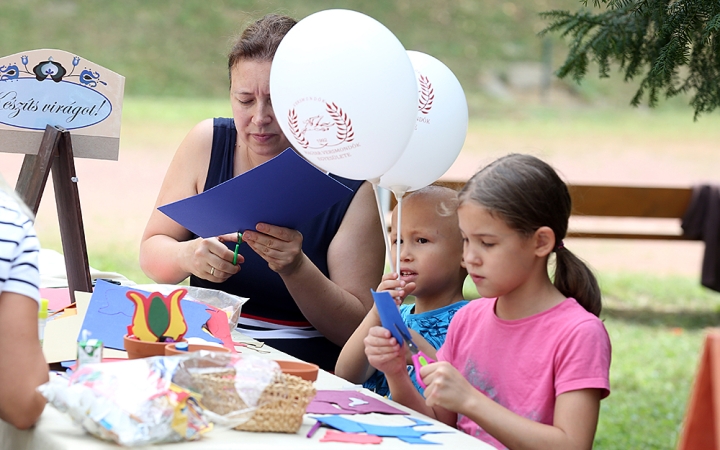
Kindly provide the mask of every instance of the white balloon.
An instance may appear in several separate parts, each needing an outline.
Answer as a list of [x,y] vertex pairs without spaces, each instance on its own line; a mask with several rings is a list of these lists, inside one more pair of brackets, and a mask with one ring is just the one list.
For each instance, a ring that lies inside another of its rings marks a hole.
[[311,15],[298,22],[281,41],[271,66],[270,89],[274,111],[281,128],[296,150],[312,163],[326,171],[348,178],[362,180],[376,179],[390,168],[402,154],[412,134],[417,110],[417,90],[414,70],[406,51],[397,38],[385,27],[374,19],[358,12],[346,10],[326,10]]
[[432,56],[417,51],[407,51],[416,73],[419,95],[415,128],[407,147],[397,162],[380,178],[379,185],[392,191],[402,193],[419,189],[435,181],[450,168],[460,152],[466,137],[468,125],[468,108],[463,88],[451,70],[444,64]]

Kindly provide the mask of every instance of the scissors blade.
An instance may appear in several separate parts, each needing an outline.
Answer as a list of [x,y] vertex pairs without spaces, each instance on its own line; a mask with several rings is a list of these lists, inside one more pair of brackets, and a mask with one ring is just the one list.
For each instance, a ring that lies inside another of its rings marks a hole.
[[397,324],[393,324],[398,332],[408,344],[408,346],[410,350],[413,354],[417,354],[419,350],[417,346],[414,343],[409,335],[399,328]]

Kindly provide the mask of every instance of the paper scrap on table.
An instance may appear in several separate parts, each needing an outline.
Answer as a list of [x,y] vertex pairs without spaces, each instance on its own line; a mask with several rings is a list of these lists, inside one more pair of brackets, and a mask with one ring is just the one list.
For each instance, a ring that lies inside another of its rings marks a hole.
[[198,236],[208,238],[248,230],[255,230],[256,225],[261,222],[294,229],[304,222],[316,216],[352,193],[351,189],[315,167],[289,148],[279,155],[256,167],[210,189],[194,196],[161,206],[159,210]]
[[359,433],[349,433],[331,430],[327,430],[326,434],[320,439],[320,442],[342,442],[347,443],[370,444],[378,444],[382,443],[382,438],[378,436]]
[[82,323],[92,294],[83,292],[75,292],[77,314],[66,316],[56,318],[47,322],[45,327],[43,343],[43,352],[47,363],[53,363],[70,360],[75,360],[77,356],[77,338],[80,332]]
[[40,288],[40,297],[48,300],[48,311],[56,311],[61,310],[72,303],[69,291],[69,288]]
[[404,341],[402,337],[396,328],[396,326],[410,337],[410,333],[399,312],[399,310],[395,302],[390,293],[385,291],[381,292],[377,292],[371,289],[371,292],[374,299],[377,310],[381,320],[382,326],[390,331],[393,337],[397,340],[398,344],[402,346]]
[[452,433],[449,431],[418,430],[414,427],[427,426],[431,426],[434,424],[412,417],[406,417],[414,424],[402,426],[389,426],[375,425],[354,420],[338,415],[331,415],[327,416],[310,416],[328,426],[347,433],[364,433],[384,437],[394,437],[411,444],[438,444],[435,442],[429,441],[424,439],[425,435],[431,434]]
[[357,391],[347,390],[318,390],[316,395],[307,407],[306,412],[310,414],[365,414],[374,413],[408,415],[408,413],[392,406],[380,400]]
[[[81,327],[91,333],[91,337],[101,340],[105,347],[124,351],[123,335],[127,334],[127,328],[132,322],[133,313],[135,308],[133,303],[125,296],[128,291],[133,290],[149,296],[149,292],[143,291],[98,280],[95,287]],[[222,340],[215,337],[202,328],[211,316],[206,309],[214,309],[210,305],[183,299],[180,303],[188,328],[184,338],[197,337],[214,343],[222,343]],[[79,338],[79,333],[75,337],[76,342]]]

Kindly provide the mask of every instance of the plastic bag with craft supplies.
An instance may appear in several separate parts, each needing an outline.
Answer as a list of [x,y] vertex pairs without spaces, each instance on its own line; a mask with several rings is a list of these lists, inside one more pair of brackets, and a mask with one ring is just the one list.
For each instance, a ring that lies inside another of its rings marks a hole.
[[112,441],[124,446],[135,446],[198,439],[204,433],[215,427],[254,431],[296,432],[300,427],[305,409],[316,393],[312,383],[290,375],[283,374],[275,361],[247,355],[199,351],[185,355],[157,357],[82,366],[69,377],[57,376],[38,388],[52,405],[62,412],[66,412],[89,433],[99,438]]
[[38,388],[50,403],[61,412],[67,412],[73,420],[93,436],[125,446],[134,446],[199,439],[203,433],[213,429],[211,424],[198,403],[197,395],[173,383],[172,376],[181,362],[181,358],[156,357],[115,362],[83,365],[69,376],[59,375]]

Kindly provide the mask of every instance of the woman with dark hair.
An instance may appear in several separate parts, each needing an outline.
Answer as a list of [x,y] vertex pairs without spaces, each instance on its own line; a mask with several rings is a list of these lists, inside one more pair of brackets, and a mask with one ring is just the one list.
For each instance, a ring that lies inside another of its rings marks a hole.
[[[243,306],[239,327],[243,333],[301,359],[315,363],[327,370],[333,370],[340,349],[372,306],[371,289],[379,283],[383,272],[384,250],[382,230],[371,186],[366,182],[334,177],[354,191],[351,197],[334,205],[296,230],[265,223],[257,224],[256,229],[244,231],[242,241],[248,245],[233,265],[233,250],[237,237],[228,235],[209,239],[200,238],[155,209],[152,213],[142,238],[140,257],[141,267],[150,278],[160,283],[178,283],[190,276],[191,285],[221,290],[250,299]],[[267,15],[246,28],[229,52],[228,65],[233,118],[208,119],[195,126],[180,145],[170,165],[156,202],[159,206],[200,193],[266,162],[291,146],[283,134],[272,109],[269,86],[271,63],[280,41],[297,21],[287,16]]]

